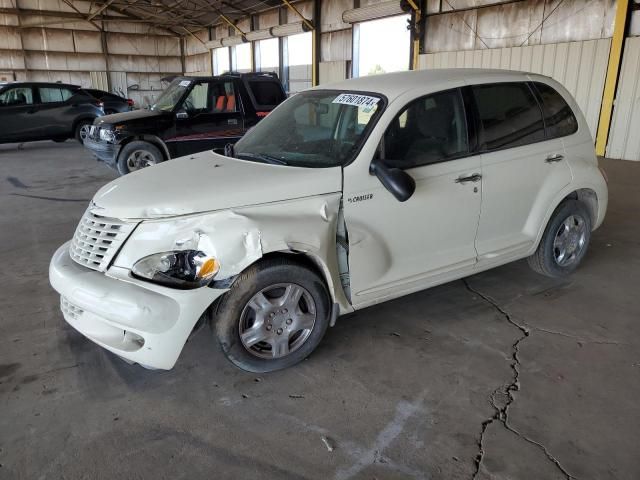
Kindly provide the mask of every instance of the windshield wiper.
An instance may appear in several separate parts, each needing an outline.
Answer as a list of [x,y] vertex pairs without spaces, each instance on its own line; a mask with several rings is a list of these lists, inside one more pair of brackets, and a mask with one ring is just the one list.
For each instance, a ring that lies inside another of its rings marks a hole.
[[236,152],[235,157],[240,159],[255,160],[270,164],[277,165],[288,165],[287,162],[277,157],[266,154],[260,154],[245,152],[239,152],[241,153]]

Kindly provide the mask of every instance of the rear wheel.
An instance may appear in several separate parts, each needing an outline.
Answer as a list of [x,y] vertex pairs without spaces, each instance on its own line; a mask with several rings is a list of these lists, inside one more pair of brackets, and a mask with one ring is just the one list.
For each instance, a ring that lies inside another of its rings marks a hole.
[[329,295],[322,279],[313,271],[293,261],[286,259],[273,259],[261,262],[251,267],[239,277],[218,304],[213,322],[216,337],[226,357],[235,365],[244,370],[255,372],[269,372],[289,367],[305,359],[319,344],[329,324],[330,308]]
[[537,272],[550,277],[560,277],[568,275],[576,269],[586,253],[589,244],[591,233],[591,217],[585,205],[576,200],[565,200],[557,208],[550,220],[536,252],[528,258],[529,265]]
[[91,120],[81,120],[76,126],[75,132],[75,136],[76,140],[82,144],[84,144],[85,139],[88,137],[91,126],[94,122]]
[[117,168],[120,175],[125,175],[131,172],[154,165],[163,161],[164,159],[159,149],[153,144],[143,141],[134,141],[125,145],[120,152],[117,163]]

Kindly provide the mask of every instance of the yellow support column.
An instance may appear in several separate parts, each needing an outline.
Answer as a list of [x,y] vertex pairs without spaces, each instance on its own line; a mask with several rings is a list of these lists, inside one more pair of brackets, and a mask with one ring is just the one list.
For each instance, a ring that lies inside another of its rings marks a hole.
[[600,156],[605,155],[615,95],[622,54],[622,49],[626,25],[628,10],[628,0],[618,0],[617,2],[614,29],[609,57],[608,65],[603,96],[596,139],[596,154]]

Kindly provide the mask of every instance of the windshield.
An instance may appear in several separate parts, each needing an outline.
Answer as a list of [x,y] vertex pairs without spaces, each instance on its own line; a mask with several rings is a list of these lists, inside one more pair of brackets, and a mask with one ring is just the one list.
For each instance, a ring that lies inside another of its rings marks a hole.
[[346,165],[355,157],[367,135],[381,114],[383,105],[382,98],[376,95],[323,90],[315,90],[297,94],[287,100],[272,112],[235,145],[235,154],[237,158],[296,166],[321,168]]
[[186,80],[179,78],[175,78],[170,84],[162,93],[158,98],[156,102],[151,106],[151,110],[168,111],[172,111],[192,82],[190,80]]

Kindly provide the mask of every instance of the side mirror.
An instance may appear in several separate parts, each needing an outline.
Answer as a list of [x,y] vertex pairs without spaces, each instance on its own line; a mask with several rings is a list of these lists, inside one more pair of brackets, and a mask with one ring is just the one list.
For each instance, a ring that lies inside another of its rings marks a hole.
[[403,170],[396,168],[389,167],[385,165],[383,160],[378,159],[374,159],[370,166],[370,173],[376,176],[387,190],[398,200],[401,202],[408,200],[414,193],[416,186],[415,180],[407,173]]
[[176,112],[176,118],[179,119],[185,119],[189,118],[189,117],[188,113],[184,110],[180,110]]

